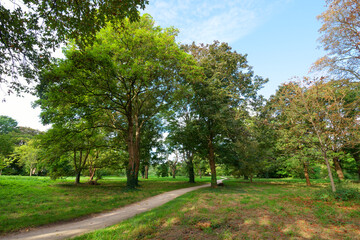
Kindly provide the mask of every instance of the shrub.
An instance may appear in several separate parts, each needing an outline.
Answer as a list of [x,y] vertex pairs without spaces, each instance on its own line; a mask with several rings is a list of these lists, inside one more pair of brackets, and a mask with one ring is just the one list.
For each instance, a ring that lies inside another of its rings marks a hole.
[[315,192],[313,198],[316,200],[323,200],[327,201],[336,200],[344,201],[353,200],[360,200],[360,192],[357,188],[344,185],[337,185],[336,188],[336,193],[332,192],[331,188],[326,188]]

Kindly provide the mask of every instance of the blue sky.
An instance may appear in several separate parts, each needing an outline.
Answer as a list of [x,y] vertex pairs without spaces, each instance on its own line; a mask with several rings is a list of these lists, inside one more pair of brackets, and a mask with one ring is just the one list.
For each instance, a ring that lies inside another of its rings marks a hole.
[[[173,26],[180,30],[177,41],[183,43],[190,43],[194,41],[198,43],[211,43],[215,40],[228,43],[239,53],[248,54],[248,61],[256,74],[269,79],[269,81],[260,92],[267,98],[274,93],[280,84],[295,76],[302,76],[307,75],[311,64],[318,58],[325,54],[317,48],[319,35],[318,30],[321,24],[317,21],[316,16],[322,13],[325,9],[325,0],[193,0],[151,0],[144,12],[152,15],[158,26],[165,27]],[[48,128],[41,125],[39,118],[40,110],[31,108],[31,102],[35,100],[31,95],[21,99],[12,96],[6,98],[6,102],[0,102],[0,115],[7,115],[17,120],[20,126],[27,126],[37,129],[44,130]]]
[[295,76],[303,76],[307,74],[312,63],[324,53],[317,48],[317,40],[319,36],[318,30],[322,24],[315,18],[325,10],[325,0],[225,0],[221,1],[213,0],[150,0],[150,4],[144,11],[152,16],[158,25],[165,27],[173,26],[180,30],[178,41],[182,43],[190,43],[194,41],[198,43],[211,43],[215,40],[229,43],[237,52],[248,55],[248,62],[253,67],[255,74],[270,79],[261,93],[267,98],[274,93],[280,84]]

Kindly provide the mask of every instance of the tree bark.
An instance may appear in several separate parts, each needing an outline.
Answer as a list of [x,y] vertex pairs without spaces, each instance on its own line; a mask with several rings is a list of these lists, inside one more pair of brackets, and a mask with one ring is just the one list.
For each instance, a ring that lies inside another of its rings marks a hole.
[[304,175],[306,180],[306,184],[307,186],[311,186],[309,175],[308,170],[308,164],[304,162],[303,164],[304,170]]
[[145,165],[145,179],[148,179],[148,170],[149,166],[147,165]]
[[172,168],[172,176],[175,180],[176,176],[176,169],[174,168]]
[[191,156],[190,155],[187,162],[188,166],[189,182],[191,183],[195,183],[195,176],[194,172],[193,157]]
[[128,150],[129,156],[129,160],[126,173],[127,175],[127,187],[131,189],[133,189],[135,188],[137,184],[135,171],[135,167],[134,150],[134,145],[133,130],[134,130],[131,114],[131,112],[129,117],[128,115],[128,120],[127,139],[126,139]]
[[208,139],[208,148],[209,154],[208,159],[209,157],[209,163],[211,171],[211,186],[212,188],[216,188],[217,186],[216,169],[215,156],[214,146],[213,145],[212,138],[211,135]]
[[135,170],[135,182],[136,186],[139,186],[138,181],[138,176],[140,165],[140,130],[139,126],[138,119],[139,118],[135,117],[136,122],[135,125],[136,126],[135,131],[135,137],[134,152]]
[[336,192],[336,190],[334,182],[332,175],[331,169],[327,155],[326,151],[322,149],[323,156],[325,160],[328,172],[328,175],[330,179],[331,187],[333,192]]
[[334,157],[333,160],[334,166],[339,179],[342,181],[345,179],[344,176],[339,160],[339,158],[338,157]]
[[80,178],[81,172],[79,171],[77,172],[76,173],[76,177],[75,184],[79,184],[80,182]]

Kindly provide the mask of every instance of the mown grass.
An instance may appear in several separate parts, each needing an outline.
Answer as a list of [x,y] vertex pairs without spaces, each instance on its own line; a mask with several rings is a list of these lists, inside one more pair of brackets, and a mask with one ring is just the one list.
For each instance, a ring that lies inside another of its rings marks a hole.
[[[194,184],[187,183],[187,178],[151,178],[147,180],[140,180],[140,187],[134,191],[126,190],[126,178],[110,177],[99,180],[100,185],[92,185],[84,184],[74,185],[74,178],[64,179],[53,181],[46,177],[0,176],[0,235],[21,229],[34,227],[51,223],[73,219],[85,216],[94,213],[98,213],[127,205],[164,192],[186,187],[194,186]],[[198,185],[211,180],[208,178],[196,179]]]
[[158,208],[130,219],[106,229],[99,230],[76,238],[77,240],[92,239],[199,239],[360,239],[360,199],[347,201],[325,201],[317,200],[312,196],[328,184],[318,184],[312,187],[306,187],[303,181],[268,181],[262,180],[251,183],[234,180],[225,181],[225,186],[214,189],[207,188],[188,193]]

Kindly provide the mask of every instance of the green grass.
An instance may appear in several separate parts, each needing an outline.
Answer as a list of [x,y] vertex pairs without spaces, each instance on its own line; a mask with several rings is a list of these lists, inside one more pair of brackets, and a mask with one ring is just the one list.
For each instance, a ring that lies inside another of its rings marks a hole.
[[[194,186],[194,184],[187,183],[187,179],[179,177],[175,179],[170,178],[151,178],[147,180],[140,180],[140,188],[134,191],[130,191],[126,189],[126,178],[106,177],[99,181],[100,185],[74,184],[74,178],[70,178],[53,181],[46,177],[0,176],[0,234],[18,230],[81,217],[94,213],[98,213],[120,207],[164,192],[186,187]],[[196,179],[197,185],[205,182],[209,182],[210,178],[204,178],[200,179]]]
[[234,180],[225,181],[225,186],[214,189],[207,188],[188,193],[158,208],[127,220],[117,225],[75,238],[79,240],[90,239],[199,239],[360,239],[360,199],[347,201],[323,201],[314,199],[314,193],[320,189],[329,186],[325,184],[318,184],[312,187],[306,187],[304,182],[283,180],[263,180],[252,183]]

